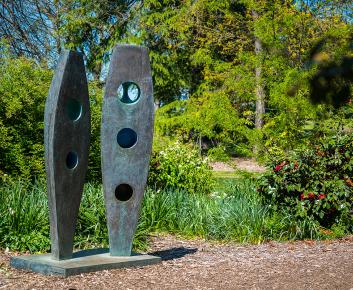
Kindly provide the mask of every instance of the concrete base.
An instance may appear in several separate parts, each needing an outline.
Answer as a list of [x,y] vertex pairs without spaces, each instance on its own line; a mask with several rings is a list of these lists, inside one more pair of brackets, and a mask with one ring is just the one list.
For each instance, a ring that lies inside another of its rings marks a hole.
[[149,255],[142,255],[134,254],[131,256],[110,256],[109,249],[95,249],[91,250],[86,250],[75,252],[72,259],[58,261],[51,258],[51,254],[46,254],[26,256],[11,257],[10,265],[15,268],[24,270],[28,270],[46,275],[54,275],[67,277],[72,275],[103,270],[113,269],[137,266],[137,267],[155,264],[161,261],[161,258]]

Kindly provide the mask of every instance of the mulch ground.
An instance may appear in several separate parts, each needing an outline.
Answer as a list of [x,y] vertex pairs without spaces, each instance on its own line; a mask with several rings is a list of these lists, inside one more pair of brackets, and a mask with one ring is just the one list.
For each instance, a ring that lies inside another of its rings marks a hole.
[[233,158],[228,162],[222,162],[218,161],[214,162],[210,162],[211,168],[215,171],[230,172],[234,172],[235,170],[236,169],[244,171],[256,173],[260,173],[265,172],[266,168],[257,163],[254,159],[248,158]]
[[11,269],[9,265],[9,257],[15,253],[0,252],[0,289],[353,289],[353,236],[338,240],[317,242],[313,241],[288,242],[284,243],[270,242],[259,245],[237,245],[212,243],[201,240],[184,240],[171,236],[161,236],[152,238],[150,253],[162,257],[162,263],[155,265],[138,268],[121,269],[91,273],[65,278],[47,276]]

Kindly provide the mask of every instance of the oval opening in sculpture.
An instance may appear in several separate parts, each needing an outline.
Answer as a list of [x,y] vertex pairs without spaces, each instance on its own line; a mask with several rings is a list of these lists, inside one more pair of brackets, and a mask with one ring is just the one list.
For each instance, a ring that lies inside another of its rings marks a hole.
[[133,190],[131,186],[127,184],[121,184],[117,186],[115,190],[115,197],[120,201],[127,201],[131,198],[133,194]]
[[129,128],[124,128],[120,130],[117,135],[117,141],[120,147],[125,148],[130,148],[134,146],[137,142],[137,135],[135,131]]
[[76,121],[81,117],[82,111],[82,106],[80,102],[75,99],[71,98],[67,101],[67,112],[68,116],[72,121]]
[[78,163],[78,157],[77,153],[73,152],[69,152],[67,155],[66,160],[66,165],[68,169],[72,169],[76,168],[76,167]]
[[136,83],[132,82],[123,82],[119,87],[117,93],[118,91],[118,97],[120,101],[124,103],[131,104],[137,102],[140,97],[140,89],[138,85]]

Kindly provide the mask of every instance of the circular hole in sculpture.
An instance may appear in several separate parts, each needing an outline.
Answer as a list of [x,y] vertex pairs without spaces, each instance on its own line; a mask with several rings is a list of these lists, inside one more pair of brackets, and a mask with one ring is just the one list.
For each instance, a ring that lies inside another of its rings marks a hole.
[[125,148],[130,148],[134,146],[136,144],[137,140],[137,135],[135,131],[129,128],[125,128],[121,130],[120,130],[117,135],[117,141],[120,147]]
[[73,169],[77,166],[78,162],[78,157],[77,153],[73,152],[69,152],[67,155],[66,160],[66,165],[68,169]]
[[121,184],[117,186],[115,190],[115,197],[120,201],[127,201],[131,198],[133,194],[133,190],[131,186],[127,184]]
[[75,121],[79,119],[82,113],[82,106],[80,102],[75,99],[71,98],[70,98],[67,103],[67,113],[70,120]]
[[121,84],[118,89],[118,97],[121,102],[129,104],[137,102],[140,96],[140,89],[138,85],[136,83],[132,82],[125,82]]

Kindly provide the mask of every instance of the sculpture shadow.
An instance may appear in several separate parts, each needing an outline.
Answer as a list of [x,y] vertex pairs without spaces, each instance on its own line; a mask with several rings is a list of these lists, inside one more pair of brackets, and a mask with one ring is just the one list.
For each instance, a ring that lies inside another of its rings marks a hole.
[[172,260],[181,258],[187,255],[193,254],[197,252],[199,250],[196,248],[190,248],[180,247],[177,247],[169,249],[166,250],[158,251],[150,253],[149,254],[154,256],[158,256],[164,261]]
[[[151,255],[160,257],[163,261],[165,261],[177,259],[184,257],[184,256],[196,253],[198,250],[197,248],[176,247],[169,249],[165,250],[157,251],[149,253]],[[109,248],[96,248],[98,249],[93,249],[81,250],[73,253],[73,259],[76,258],[80,258],[88,256],[103,254],[105,254],[109,253]],[[141,254],[137,253],[132,253],[132,256],[138,255],[142,255]]]
[[95,255],[104,254],[109,253],[109,248],[98,248],[96,249],[92,249],[80,250],[76,252],[74,252],[72,258],[80,258]]

